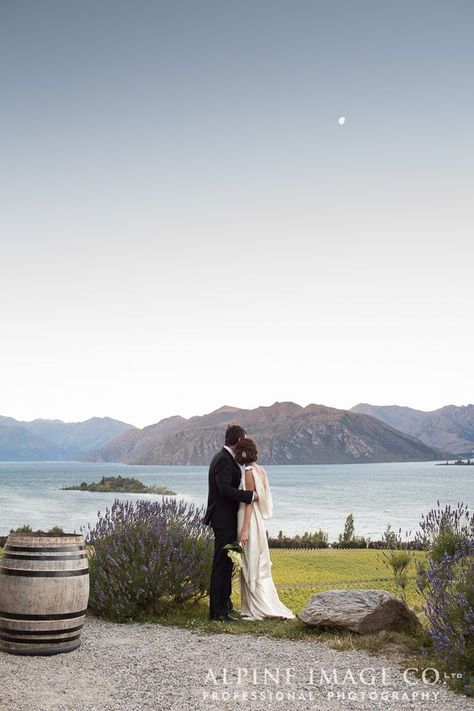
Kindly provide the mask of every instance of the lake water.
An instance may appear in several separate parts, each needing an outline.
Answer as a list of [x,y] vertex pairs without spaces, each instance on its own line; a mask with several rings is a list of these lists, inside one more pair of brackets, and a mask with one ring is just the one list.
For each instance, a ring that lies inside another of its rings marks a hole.
[[[462,501],[471,506],[474,502],[474,467],[437,466],[433,463],[402,463],[296,466],[266,466],[274,502],[274,517],[266,522],[270,535],[277,535],[279,530],[291,535],[321,528],[329,534],[329,541],[334,541],[343,529],[346,516],[351,512],[354,517],[356,534],[379,539],[389,522],[396,531],[401,526],[402,532],[418,530],[419,519],[440,501],[441,506]],[[104,513],[116,497],[134,500],[141,498],[161,498],[154,495],[124,495],[61,490],[62,486],[97,481],[105,475],[135,476],[147,485],[166,485],[187,501],[203,505],[207,498],[207,467],[136,466],[72,462],[0,462],[0,535],[7,535],[11,529],[28,523],[34,528],[47,529],[57,524],[67,531],[79,531],[81,526],[94,525],[99,511]]]

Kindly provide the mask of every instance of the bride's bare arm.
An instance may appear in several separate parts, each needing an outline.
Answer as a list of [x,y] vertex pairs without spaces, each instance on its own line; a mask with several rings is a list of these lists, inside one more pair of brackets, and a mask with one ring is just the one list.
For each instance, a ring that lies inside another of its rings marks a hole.
[[[240,535],[240,543],[245,546],[248,541],[248,533],[249,525],[253,510],[253,502],[246,504],[243,523]],[[245,489],[251,491],[255,491],[255,484],[253,476],[251,470],[245,470]]]

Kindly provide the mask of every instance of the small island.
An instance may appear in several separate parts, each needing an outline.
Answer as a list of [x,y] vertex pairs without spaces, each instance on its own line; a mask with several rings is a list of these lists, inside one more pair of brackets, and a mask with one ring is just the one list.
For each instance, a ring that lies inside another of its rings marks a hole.
[[120,475],[116,476],[103,477],[99,483],[89,483],[83,482],[79,485],[75,485],[67,487],[62,487],[62,490],[69,490],[99,492],[124,493],[143,493],[165,495],[177,495],[175,492],[163,486],[147,486],[137,479],[130,477],[123,477]]

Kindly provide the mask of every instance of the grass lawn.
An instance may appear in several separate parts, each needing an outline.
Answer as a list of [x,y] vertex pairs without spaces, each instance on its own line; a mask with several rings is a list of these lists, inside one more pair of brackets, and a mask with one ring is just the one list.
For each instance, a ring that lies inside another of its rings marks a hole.
[[[399,596],[388,569],[384,566],[382,552],[370,549],[351,550],[323,549],[308,550],[296,549],[272,549],[273,576],[281,601],[297,614],[303,609],[311,595],[325,590],[359,588],[383,588]],[[423,647],[429,645],[429,640],[423,631],[416,635],[393,632],[388,632],[378,635],[360,635],[345,631],[326,631],[308,627],[299,620],[268,620],[260,622],[238,621],[232,624],[219,623],[208,620],[208,601],[206,597],[194,604],[189,604],[159,615],[143,614],[139,620],[174,626],[184,627],[204,633],[250,634],[271,636],[275,638],[312,641],[321,639],[338,649],[364,649],[370,652],[380,652],[396,654],[397,658],[417,655]],[[407,592],[408,604],[417,611],[421,611],[421,601],[416,591],[414,578],[415,570],[412,566]],[[240,608],[239,585],[236,580],[232,599],[235,607]]]
[[[354,549],[350,550],[330,549],[300,550],[296,549],[271,549],[273,577],[282,601],[296,613],[303,609],[310,595],[329,589],[372,588],[383,588],[399,596],[399,592],[394,584],[391,572],[384,563],[383,551],[369,549]],[[421,602],[415,587],[415,570],[413,562],[409,571],[409,581],[407,591],[408,604],[419,613],[421,609]],[[411,555],[424,555],[417,552]]]

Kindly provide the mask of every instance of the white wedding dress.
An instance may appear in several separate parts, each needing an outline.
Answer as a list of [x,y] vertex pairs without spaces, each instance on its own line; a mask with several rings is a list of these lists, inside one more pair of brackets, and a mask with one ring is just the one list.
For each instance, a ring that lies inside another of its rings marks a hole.
[[[259,497],[258,501],[253,503],[253,510],[249,525],[247,545],[243,546],[241,578],[241,611],[242,617],[253,620],[261,620],[267,618],[283,618],[292,619],[296,616],[280,601],[272,577],[271,570],[272,564],[270,556],[264,520],[272,517],[273,511],[272,498],[267,476],[264,467],[253,465],[245,467],[241,479],[241,489],[245,489],[245,471],[250,470],[253,476],[256,491]],[[239,540],[244,518],[246,504],[240,503],[238,514],[238,540]]]

